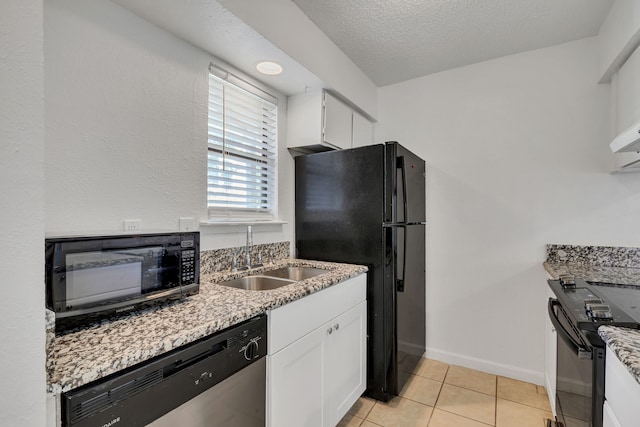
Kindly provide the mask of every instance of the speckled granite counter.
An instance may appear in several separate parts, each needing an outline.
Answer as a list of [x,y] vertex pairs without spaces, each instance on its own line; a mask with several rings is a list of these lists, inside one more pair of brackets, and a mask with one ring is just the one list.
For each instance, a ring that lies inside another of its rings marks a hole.
[[[545,269],[552,277],[557,279],[560,274],[570,274],[576,277],[591,281],[612,283],[624,285],[640,285],[640,248],[589,246],[559,245],[547,245],[547,260],[543,264]],[[640,383],[640,330],[635,330],[611,326],[602,326],[597,330],[600,336],[627,368],[634,378]]]
[[562,245],[547,245],[547,258],[543,265],[552,277],[557,278],[559,274],[571,274],[577,277],[592,281],[626,284],[640,284],[640,248],[589,246]]
[[[367,271],[364,266],[291,259],[277,260],[271,265],[254,269],[249,272],[211,272],[201,274],[200,294],[153,309],[142,310],[112,321],[104,321],[97,325],[58,336],[49,335],[47,347],[47,390],[51,393],[59,393],[67,391],[131,366],[221,330],[269,310],[293,301]],[[276,289],[267,291],[247,291],[221,286],[216,283],[251,274],[256,274],[268,269],[274,269],[286,265],[299,265],[316,267],[328,270],[325,274]]]

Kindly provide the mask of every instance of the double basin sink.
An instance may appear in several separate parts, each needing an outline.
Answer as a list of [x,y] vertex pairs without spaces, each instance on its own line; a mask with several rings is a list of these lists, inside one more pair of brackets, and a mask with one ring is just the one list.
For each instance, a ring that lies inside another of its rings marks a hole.
[[259,291],[271,290],[317,276],[326,273],[328,270],[311,267],[301,266],[287,266],[276,269],[265,271],[259,274],[242,277],[224,282],[217,283],[220,285],[244,290]]

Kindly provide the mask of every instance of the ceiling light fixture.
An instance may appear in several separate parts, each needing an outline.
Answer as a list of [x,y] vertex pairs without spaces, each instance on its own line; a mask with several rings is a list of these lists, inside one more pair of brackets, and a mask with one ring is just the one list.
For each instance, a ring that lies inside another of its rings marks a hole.
[[270,75],[277,75],[283,72],[283,68],[281,65],[275,62],[269,61],[263,61],[258,63],[256,67],[259,72],[263,74]]

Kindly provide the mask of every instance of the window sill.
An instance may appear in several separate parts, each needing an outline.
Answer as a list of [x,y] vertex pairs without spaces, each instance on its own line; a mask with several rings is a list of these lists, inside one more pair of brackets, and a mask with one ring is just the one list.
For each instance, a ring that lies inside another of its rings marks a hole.
[[271,225],[283,225],[288,223],[287,221],[273,220],[264,221],[256,220],[250,221],[203,221],[199,223],[201,227],[230,226],[245,226],[252,225],[250,226]]
[[247,226],[251,226],[256,231],[277,231],[281,230],[283,225],[288,224],[287,221],[274,220],[268,221],[255,221],[204,221],[199,223],[202,232],[216,234],[225,234],[242,233],[246,232]]

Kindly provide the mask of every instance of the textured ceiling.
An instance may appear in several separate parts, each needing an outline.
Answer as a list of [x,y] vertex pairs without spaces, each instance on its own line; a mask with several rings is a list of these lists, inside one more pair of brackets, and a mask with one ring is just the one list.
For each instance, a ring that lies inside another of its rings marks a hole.
[[382,86],[481,61],[597,35],[599,29],[613,3],[613,0],[321,0],[292,0],[376,85]]

